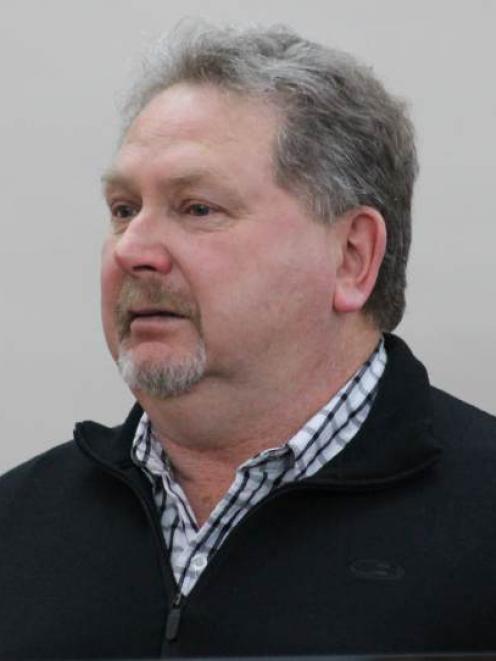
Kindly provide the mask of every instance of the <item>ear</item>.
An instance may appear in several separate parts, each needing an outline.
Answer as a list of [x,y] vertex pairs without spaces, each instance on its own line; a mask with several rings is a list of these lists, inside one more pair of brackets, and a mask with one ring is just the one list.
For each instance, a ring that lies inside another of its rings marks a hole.
[[375,209],[371,207],[359,207],[349,211],[337,218],[335,222],[336,236],[340,249],[333,303],[335,311],[344,313],[358,311],[362,309],[373,290],[384,255],[386,247],[386,228],[383,216]]

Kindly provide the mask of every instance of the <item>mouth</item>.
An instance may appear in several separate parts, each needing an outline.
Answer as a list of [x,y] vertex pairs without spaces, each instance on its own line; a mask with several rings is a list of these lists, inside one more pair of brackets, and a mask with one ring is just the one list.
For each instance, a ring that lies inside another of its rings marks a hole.
[[151,321],[155,320],[180,319],[184,319],[185,315],[181,314],[175,310],[159,308],[143,308],[145,309],[129,310],[128,315],[130,325],[137,320]]
[[201,335],[201,322],[199,310],[194,300],[185,293],[178,292],[153,279],[140,281],[126,279],[123,284],[118,296],[114,310],[116,330],[119,341],[125,341],[131,335],[142,338],[154,336],[176,331],[185,324],[192,325]]

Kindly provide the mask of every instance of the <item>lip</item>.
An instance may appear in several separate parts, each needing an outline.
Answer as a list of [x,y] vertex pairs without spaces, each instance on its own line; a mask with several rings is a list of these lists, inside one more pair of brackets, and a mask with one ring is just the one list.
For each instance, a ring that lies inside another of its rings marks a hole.
[[129,314],[130,323],[140,320],[141,321],[160,319],[166,320],[171,319],[184,319],[185,317],[179,313],[173,310],[156,308],[144,308],[142,309],[130,310],[128,314]]
[[180,322],[184,321],[186,317],[177,313],[172,310],[152,308],[129,310],[128,315],[129,330],[135,333],[144,333],[149,334],[150,332],[154,334],[161,331],[167,327],[173,326]]
[[136,316],[130,321],[129,328],[129,333],[136,338],[147,339],[154,338],[173,331],[183,324],[185,317],[175,316],[163,314],[149,314],[151,315]]

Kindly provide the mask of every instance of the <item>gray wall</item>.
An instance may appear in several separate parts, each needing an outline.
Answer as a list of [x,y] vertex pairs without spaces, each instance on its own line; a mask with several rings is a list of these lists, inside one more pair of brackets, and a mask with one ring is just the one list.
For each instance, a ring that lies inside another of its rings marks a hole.
[[496,134],[496,87],[494,83],[496,3],[491,0],[453,1],[356,0],[288,2],[284,0],[251,0],[247,2],[192,0],[172,3],[161,0],[20,0],[2,4],[0,23],[0,70],[2,109],[0,120],[1,216],[0,269],[1,285],[0,364],[2,444],[0,448],[0,472],[33,454],[70,438],[74,420],[90,418],[117,424],[132,402],[107,355],[100,331],[98,293],[99,247],[106,227],[106,213],[100,197],[99,176],[111,156],[116,134],[116,102],[146,42],[186,15],[239,22],[287,23],[311,38],[348,50],[368,61],[394,92],[410,98],[419,138],[421,174],[416,195],[414,241],[410,273],[408,313],[399,330],[429,367],[434,383],[486,409],[495,410],[496,328],[494,270],[496,206],[494,191]]

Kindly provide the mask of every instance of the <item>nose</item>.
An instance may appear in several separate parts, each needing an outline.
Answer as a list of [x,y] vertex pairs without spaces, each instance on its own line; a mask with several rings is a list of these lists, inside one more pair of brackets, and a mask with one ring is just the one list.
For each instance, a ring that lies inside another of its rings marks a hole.
[[123,232],[117,235],[114,245],[114,258],[121,269],[131,275],[136,276],[142,273],[147,273],[151,272],[164,275],[170,272],[173,266],[173,261],[168,244],[164,221],[155,214],[141,210],[129,223]]

